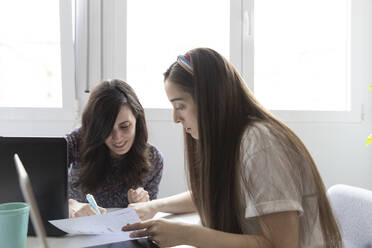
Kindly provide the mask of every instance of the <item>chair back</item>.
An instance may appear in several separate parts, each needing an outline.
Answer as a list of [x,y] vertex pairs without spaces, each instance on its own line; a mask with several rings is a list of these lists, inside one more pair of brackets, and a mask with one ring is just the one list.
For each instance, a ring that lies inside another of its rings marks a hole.
[[356,187],[345,185],[335,185],[328,189],[327,194],[342,233],[345,248],[372,248],[372,191]]

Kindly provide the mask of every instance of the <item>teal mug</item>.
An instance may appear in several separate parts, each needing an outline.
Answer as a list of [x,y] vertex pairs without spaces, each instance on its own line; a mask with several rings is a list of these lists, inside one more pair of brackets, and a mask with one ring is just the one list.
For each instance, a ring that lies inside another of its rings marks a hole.
[[15,202],[9,203],[0,204],[0,247],[22,248],[26,247],[27,236],[29,215],[30,208],[26,203],[22,202]]

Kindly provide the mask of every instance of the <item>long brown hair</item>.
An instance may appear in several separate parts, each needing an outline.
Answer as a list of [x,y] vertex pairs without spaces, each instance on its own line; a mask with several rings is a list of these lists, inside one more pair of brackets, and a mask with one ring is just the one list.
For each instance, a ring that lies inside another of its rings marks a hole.
[[117,79],[109,81],[104,81],[94,88],[90,96],[82,116],[81,137],[82,148],[81,149],[81,169],[79,179],[74,187],[81,185],[84,193],[91,192],[98,188],[105,178],[107,172],[112,164],[113,160],[109,149],[105,143],[106,138],[111,134],[117,116],[122,106],[128,106],[136,119],[136,129],[135,138],[131,148],[127,153],[121,156],[120,161],[119,173],[122,183],[130,187],[140,186],[149,170],[149,150],[147,142],[148,136],[143,106],[140,103],[133,89],[126,83]]
[[[342,247],[341,235],[325,192],[325,188],[319,173],[311,156],[302,142],[289,128],[261,106],[254,97],[234,67],[224,58],[212,49],[204,48],[197,48],[186,53],[190,56],[193,71],[192,75],[177,62],[173,63],[164,74],[165,79],[175,84],[180,88],[191,95],[197,107],[197,112],[199,139],[195,140],[185,133],[185,147],[186,169],[193,200],[201,217],[203,224],[211,228],[232,233],[242,233],[241,218],[241,209],[242,203],[240,183],[240,164],[241,160],[240,147],[244,131],[253,123],[259,121],[265,123],[284,147],[289,147],[301,156],[305,157],[311,169],[316,188],[321,226],[326,247]],[[247,187],[248,194],[252,195],[251,189]]]

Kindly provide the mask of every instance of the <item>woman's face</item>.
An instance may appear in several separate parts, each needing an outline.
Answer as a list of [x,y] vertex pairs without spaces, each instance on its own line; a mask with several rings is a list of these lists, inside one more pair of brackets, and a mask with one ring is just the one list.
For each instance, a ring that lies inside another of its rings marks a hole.
[[113,157],[118,157],[122,155],[127,153],[130,149],[134,141],[136,132],[136,119],[132,112],[128,106],[124,105],[121,108],[117,116],[112,130],[110,135],[106,138],[105,143],[110,150]]
[[172,105],[174,110],[173,114],[174,122],[182,124],[185,131],[191,135],[195,139],[199,138],[196,106],[190,94],[182,90],[175,84],[168,80],[165,80],[165,90],[168,98]]

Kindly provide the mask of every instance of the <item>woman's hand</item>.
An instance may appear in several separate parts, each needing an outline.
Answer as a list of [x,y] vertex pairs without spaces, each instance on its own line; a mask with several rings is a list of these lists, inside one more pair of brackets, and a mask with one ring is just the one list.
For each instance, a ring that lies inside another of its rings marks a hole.
[[141,187],[140,187],[135,190],[133,189],[129,189],[128,194],[128,202],[130,203],[145,202],[149,201],[149,196],[148,192]]
[[136,212],[141,220],[144,220],[151,219],[157,212],[156,204],[154,203],[157,201],[148,201],[146,202],[142,202],[129,204],[128,207],[133,207]]
[[159,219],[155,220],[149,220],[125,226],[122,229],[122,231],[135,231],[130,234],[131,238],[147,237],[156,244],[160,247],[170,247],[185,244],[187,244],[187,238],[189,238],[188,232],[191,226],[186,224],[181,223],[173,222],[163,219]]
[[[69,209],[69,218],[82,217],[84,216],[97,215],[97,214],[93,208],[87,203],[82,203],[77,201],[73,199],[69,199],[68,201]],[[102,214],[107,212],[106,208],[98,207],[100,211]]]

